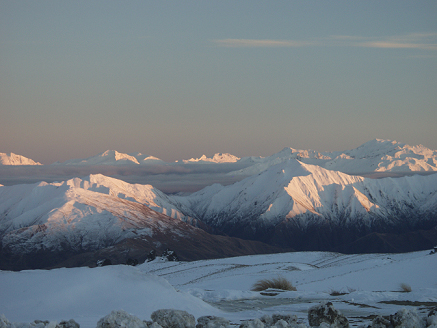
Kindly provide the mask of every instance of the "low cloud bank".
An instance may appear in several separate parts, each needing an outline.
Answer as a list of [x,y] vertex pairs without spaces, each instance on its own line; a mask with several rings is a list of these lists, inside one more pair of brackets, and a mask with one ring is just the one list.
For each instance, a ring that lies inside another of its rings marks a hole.
[[169,193],[175,193],[180,192],[187,193],[194,192],[214,183],[219,183],[225,185],[231,184],[242,179],[246,176],[231,176],[226,174],[230,172],[248,166],[234,164],[226,164],[165,164],[134,166],[127,165],[123,166],[110,166],[106,165],[94,166],[56,166],[52,165],[38,166],[0,166],[0,184],[7,186],[9,185],[35,183],[41,181],[50,182],[66,180],[77,177],[83,177],[92,174],[101,174],[119,179],[129,183],[150,184],[164,192]]

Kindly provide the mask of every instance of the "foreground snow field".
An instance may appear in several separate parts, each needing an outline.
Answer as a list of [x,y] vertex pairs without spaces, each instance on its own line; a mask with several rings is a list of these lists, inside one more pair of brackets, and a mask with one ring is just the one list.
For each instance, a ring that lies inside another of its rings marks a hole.
[[[371,254],[351,255],[323,252],[303,252],[250,256],[190,262],[165,262],[160,259],[134,267],[126,266],[110,266],[98,268],[82,268],[24,271],[18,272],[0,271],[0,311],[12,322],[30,322],[36,319],[51,320],[74,319],[84,328],[95,327],[98,320],[113,310],[122,309],[144,320],[150,320],[151,313],[158,309],[169,308],[184,310],[192,314],[197,318],[203,315],[215,315],[227,318],[234,324],[238,324],[243,320],[273,313],[295,314],[307,325],[307,312],[310,307],[324,300],[330,301],[349,318],[352,326],[370,322],[372,315],[379,314],[386,315],[393,314],[402,308],[415,308],[421,313],[427,313],[432,306],[437,306],[437,254],[430,255],[428,251],[400,254]],[[289,279],[298,291],[270,292],[269,296],[250,291],[252,285],[259,279],[274,278],[279,275]],[[401,292],[401,283],[411,285],[412,292]],[[331,296],[332,291],[346,293],[338,296]]]

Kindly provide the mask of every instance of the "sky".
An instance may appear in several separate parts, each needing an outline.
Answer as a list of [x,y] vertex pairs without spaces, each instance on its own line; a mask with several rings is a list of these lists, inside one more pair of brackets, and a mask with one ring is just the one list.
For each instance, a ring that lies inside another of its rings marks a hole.
[[86,158],[110,149],[125,153],[138,152],[170,161],[226,152],[239,156],[269,156],[287,147],[328,151],[353,149],[374,138],[394,140],[411,145],[419,144],[437,150],[437,1],[176,1],[18,1],[0,0],[0,152],[13,152],[45,164],[77,158]]

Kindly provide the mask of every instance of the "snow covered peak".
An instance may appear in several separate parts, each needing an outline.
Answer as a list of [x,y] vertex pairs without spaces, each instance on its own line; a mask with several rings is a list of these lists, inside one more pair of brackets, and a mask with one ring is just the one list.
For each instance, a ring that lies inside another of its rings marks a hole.
[[54,163],[57,165],[124,165],[128,164],[135,165],[164,162],[157,157],[145,155],[140,153],[133,153],[129,154],[121,153],[115,150],[108,150],[104,152],[94,156],[83,159],[75,159],[69,160],[63,163]]
[[351,150],[319,153],[313,150],[298,150],[291,148],[285,148],[279,152],[270,156],[260,160],[255,164],[244,169],[229,173],[232,175],[250,175],[257,174],[265,170],[269,167],[290,159],[297,159],[305,163],[316,165],[332,170],[353,174],[357,174],[373,172],[396,171],[400,172],[423,171],[437,171],[437,151],[431,150],[421,145],[415,146],[411,146],[395,141],[379,139],[374,139],[356,148]]
[[0,153],[0,165],[42,165],[41,163],[33,161],[32,159],[27,158],[23,156],[12,153]]
[[241,159],[240,158],[231,154],[227,153],[217,153],[211,158],[206,157],[206,155],[203,155],[199,158],[192,158],[188,160],[182,160],[183,163],[234,163]]
[[356,158],[369,158],[378,157],[392,153],[402,149],[407,149],[412,148],[405,144],[395,141],[379,139],[376,139],[369,141],[358,147],[352,150],[342,152]]
[[139,164],[138,160],[133,156],[113,150],[108,150],[99,154],[83,159],[77,159],[67,160],[59,165],[108,165],[131,164]]

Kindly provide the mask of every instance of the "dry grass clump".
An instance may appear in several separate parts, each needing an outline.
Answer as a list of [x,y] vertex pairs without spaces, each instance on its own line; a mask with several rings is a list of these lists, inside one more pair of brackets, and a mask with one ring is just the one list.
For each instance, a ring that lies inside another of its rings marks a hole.
[[329,293],[332,296],[339,296],[348,294],[349,293],[342,291],[344,290],[339,290],[331,289]]
[[401,291],[404,292],[411,292],[412,290],[411,286],[405,283],[401,283],[400,286]]
[[279,278],[267,279],[263,279],[258,281],[253,285],[251,290],[254,291],[263,291],[267,289],[276,289],[292,291],[296,291],[296,289],[292,284],[291,282],[286,279],[282,277],[277,277]]

